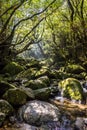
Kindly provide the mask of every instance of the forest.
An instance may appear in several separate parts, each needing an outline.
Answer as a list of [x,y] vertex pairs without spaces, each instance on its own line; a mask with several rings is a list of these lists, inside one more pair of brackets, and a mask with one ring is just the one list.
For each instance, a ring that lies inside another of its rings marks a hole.
[[87,0],[0,0],[0,130],[87,130]]

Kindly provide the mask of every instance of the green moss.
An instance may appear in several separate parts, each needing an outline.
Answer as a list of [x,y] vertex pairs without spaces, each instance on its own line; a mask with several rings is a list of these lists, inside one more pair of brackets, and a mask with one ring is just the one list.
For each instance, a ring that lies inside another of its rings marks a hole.
[[26,87],[30,88],[34,90],[47,87],[47,85],[40,80],[36,79],[38,80],[31,80],[27,83],[26,83],[25,87]]
[[67,66],[65,71],[72,73],[78,74],[85,71],[85,70],[81,65],[73,64],[68,64],[68,66]]
[[37,69],[35,68],[32,68],[28,69],[19,73],[16,78],[26,78],[30,80],[30,79],[35,78],[35,74],[37,73]]
[[17,88],[15,89],[9,89],[3,96],[3,98],[7,100],[7,101],[13,105],[24,105],[22,104],[26,103],[27,95],[25,94],[26,93],[21,90]]
[[67,78],[67,79],[60,81],[58,85],[60,88],[61,89],[62,89],[64,93],[63,92],[64,95],[62,96],[66,96],[65,97],[77,100],[79,100],[83,99],[83,91],[82,87],[80,83],[77,79],[71,78]]
[[49,76],[43,76],[37,79],[41,81],[44,83],[49,86],[50,85],[50,81],[48,77]]
[[5,66],[3,70],[4,73],[8,73],[13,76],[14,75],[15,75],[24,70],[23,66],[21,66],[17,63],[15,62],[11,62]]
[[43,66],[36,74],[35,76],[38,78],[39,77],[47,75],[48,77],[50,75],[50,71],[47,67]]

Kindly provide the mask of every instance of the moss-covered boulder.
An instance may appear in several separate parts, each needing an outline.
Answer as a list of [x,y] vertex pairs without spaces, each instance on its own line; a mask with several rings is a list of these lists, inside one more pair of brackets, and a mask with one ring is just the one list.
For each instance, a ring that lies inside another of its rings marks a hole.
[[5,100],[0,100],[0,113],[3,113],[7,116],[13,113],[14,110],[12,106]]
[[39,77],[47,75],[48,77],[50,75],[50,71],[48,67],[43,66],[35,75],[38,79]]
[[2,96],[7,90],[11,88],[14,89],[15,87],[15,86],[5,81],[2,81],[1,79],[0,84],[0,97],[2,97]]
[[34,90],[42,88],[46,88],[48,86],[40,80],[38,79],[35,80],[31,80],[25,84],[26,89],[27,88],[30,88]]
[[50,81],[48,77],[49,76],[42,76],[39,78],[38,79],[44,83],[49,86],[50,85]]
[[36,72],[37,74],[37,69],[35,68],[30,68],[26,70],[19,73],[16,77],[16,79],[20,79],[27,78],[28,80],[36,78],[35,77]]
[[47,88],[44,88],[35,90],[34,89],[35,99],[44,100],[48,100],[50,96],[51,90],[52,89]]
[[58,83],[58,87],[63,91],[63,96],[68,98],[71,99],[78,100],[82,100],[83,98],[83,89],[80,83],[77,79],[72,78],[68,78],[64,80],[63,80]]
[[38,60],[34,59],[31,59],[30,62],[29,61],[26,65],[26,68],[35,68],[40,69],[41,67],[41,65],[40,65]]
[[85,70],[81,65],[75,64],[68,64],[66,67],[65,71],[69,72],[70,73],[78,74],[84,72],[85,72]]
[[3,71],[4,73],[8,73],[13,76],[14,75],[15,75],[24,70],[23,66],[22,66],[15,62],[11,62],[9,63],[4,67]]
[[24,92],[18,88],[14,88],[16,89],[10,89],[7,91],[6,92],[3,96],[3,98],[7,100],[10,104],[15,105],[13,106],[17,105],[17,106],[25,104],[27,99],[27,95],[24,93],[26,92]]

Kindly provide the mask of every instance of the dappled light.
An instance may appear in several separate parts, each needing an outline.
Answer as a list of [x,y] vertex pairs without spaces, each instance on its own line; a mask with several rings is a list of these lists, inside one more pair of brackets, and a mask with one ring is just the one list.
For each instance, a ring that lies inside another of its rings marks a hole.
[[87,0],[0,0],[0,130],[87,130]]

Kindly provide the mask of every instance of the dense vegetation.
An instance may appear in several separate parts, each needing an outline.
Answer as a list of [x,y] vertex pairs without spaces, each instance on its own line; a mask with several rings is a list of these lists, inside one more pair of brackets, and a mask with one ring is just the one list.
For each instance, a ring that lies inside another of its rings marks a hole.
[[86,7],[87,9],[87,4],[86,0],[75,0],[77,1],[71,0],[64,0],[66,1],[60,0],[57,1],[55,0],[44,1],[40,0],[21,0],[3,1],[1,0],[0,5],[1,9],[0,10],[0,60],[3,61],[8,58],[8,59],[12,59],[18,55],[18,54],[26,51],[31,49],[31,45],[33,44],[37,44],[42,54],[45,58],[50,57],[54,59],[56,60],[54,61],[75,61],[73,62],[79,61],[86,60],[87,52],[87,48],[86,44],[87,38],[87,24],[86,22],[87,18],[87,14]]
[[[27,102],[33,100],[36,99],[48,102],[50,98],[54,99],[56,95],[66,98],[70,101],[70,106],[72,103],[72,101],[79,102],[86,104],[87,96],[87,90],[85,91],[83,90],[87,89],[87,44],[87,0],[0,0],[0,60],[0,127],[4,121],[8,116],[12,115],[13,111],[19,109],[19,107],[23,105]],[[86,115],[87,106],[84,104],[84,109],[80,108],[77,110],[75,107],[75,112],[67,107],[71,107],[69,106],[60,108],[60,107],[55,101],[51,103],[56,105],[60,110],[59,112],[62,118],[63,112],[68,113],[72,113],[72,116],[81,116],[85,117]],[[50,105],[48,104],[45,105],[45,102],[34,101],[38,105],[40,102],[42,105],[42,110],[44,114],[43,108],[43,104],[49,108]],[[20,114],[22,112],[21,108],[19,112],[20,118],[26,118],[25,121],[29,122],[26,114],[26,117],[21,117],[25,113]],[[41,120],[44,120],[43,116],[41,115]],[[27,108],[26,104],[23,108]],[[39,122],[35,122],[35,126]],[[33,124],[32,121],[31,119],[31,124]],[[51,116],[49,115],[47,119]],[[36,118],[38,116],[33,116]]]

